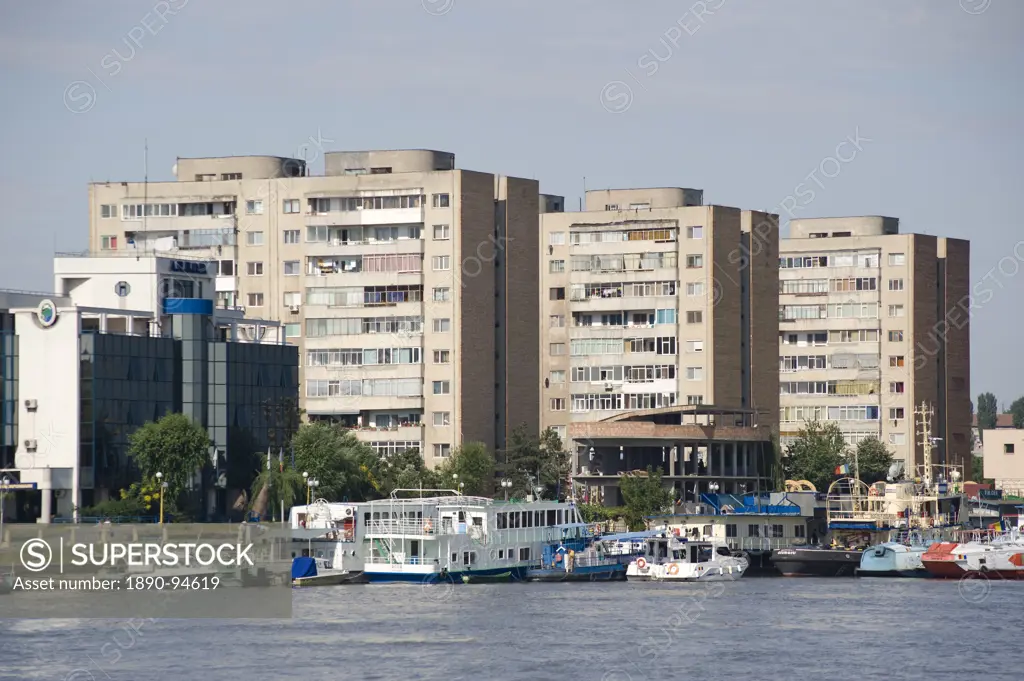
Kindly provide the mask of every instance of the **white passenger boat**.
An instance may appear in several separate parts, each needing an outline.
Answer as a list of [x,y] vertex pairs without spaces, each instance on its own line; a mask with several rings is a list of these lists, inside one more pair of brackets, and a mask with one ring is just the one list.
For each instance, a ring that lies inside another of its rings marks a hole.
[[499,580],[526,580],[530,569],[540,569],[544,547],[554,543],[588,539],[591,531],[582,520],[574,504],[549,501],[508,502],[463,495],[451,490],[395,490],[389,499],[370,502],[360,507],[368,519],[364,532],[369,544],[363,576],[370,582],[469,583]]
[[646,581],[734,581],[741,578],[750,565],[746,558],[734,556],[728,546],[717,542],[705,541],[689,541],[685,538],[666,532],[646,540],[646,549],[644,555],[631,562],[626,571],[627,580]]
[[367,550],[365,536],[366,515],[361,516],[360,510],[365,508],[367,504],[335,503],[319,499],[310,505],[293,507],[290,512],[291,546],[291,559],[303,557],[314,559],[318,576],[347,573],[357,575],[362,572]]

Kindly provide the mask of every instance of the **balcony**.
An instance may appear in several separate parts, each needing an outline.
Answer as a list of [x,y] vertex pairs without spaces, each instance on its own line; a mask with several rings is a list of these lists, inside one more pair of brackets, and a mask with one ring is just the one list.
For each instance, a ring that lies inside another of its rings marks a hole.
[[392,240],[353,240],[333,239],[326,241],[306,242],[306,249],[309,254],[326,256],[337,255],[381,255],[401,253],[406,254],[424,254],[424,242],[422,238],[411,238],[405,237]]
[[424,223],[424,210],[422,206],[414,208],[396,208],[365,210],[341,211],[334,211],[326,213],[307,213],[305,217],[307,226],[350,226],[373,225],[395,225]]

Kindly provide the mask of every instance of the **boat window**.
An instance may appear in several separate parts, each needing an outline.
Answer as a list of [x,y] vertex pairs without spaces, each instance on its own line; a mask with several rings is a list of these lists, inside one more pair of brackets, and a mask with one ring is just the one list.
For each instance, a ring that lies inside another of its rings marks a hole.
[[498,549],[497,552],[497,559],[499,560],[503,560],[504,558],[504,549]]
[[507,529],[507,514],[503,512],[496,514],[496,528],[500,530],[501,529]]
[[563,524],[564,517],[563,519],[563,517],[564,513],[562,509],[558,509],[557,512],[557,523],[555,524]]
[[459,511],[458,514],[458,522],[461,523],[465,523],[466,521],[466,516],[464,511]]
[[474,526],[481,527],[483,526],[483,518],[479,517],[473,517],[472,519],[472,523]]
[[716,549],[717,555],[728,556],[732,556],[731,551],[727,547],[721,546]]
[[698,562],[698,547],[695,545],[690,546],[690,558],[689,562],[694,563]]
[[759,525],[753,524],[748,524],[748,537],[760,537],[760,529]]
[[668,552],[667,542],[659,542],[659,549],[658,558],[667,558]]
[[737,525],[733,524],[726,524],[726,538],[733,538],[737,537]]
[[535,519],[534,526],[539,527],[544,526],[544,512],[539,510],[535,512]]
[[781,538],[784,536],[784,532],[783,525],[779,524],[772,524],[772,538]]
[[451,563],[455,564],[456,563],[458,562],[458,554],[456,553],[452,553],[451,556]]
[[709,562],[712,558],[713,551],[711,546],[700,546],[698,552],[698,562]]
[[672,555],[673,560],[686,560],[682,550],[673,550]]
[[704,525],[702,530],[704,536],[712,536],[713,534],[713,529],[712,525]]
[[530,558],[530,547],[519,548],[519,561],[528,561]]
[[556,525],[556,512],[553,508],[547,511],[547,525],[552,526]]

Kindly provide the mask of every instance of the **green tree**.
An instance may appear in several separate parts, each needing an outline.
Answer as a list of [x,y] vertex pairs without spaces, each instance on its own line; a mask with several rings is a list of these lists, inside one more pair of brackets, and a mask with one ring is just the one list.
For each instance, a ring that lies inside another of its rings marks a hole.
[[195,475],[210,463],[210,439],[205,429],[182,413],[168,413],[156,422],[148,422],[129,436],[129,455],[141,472],[143,479],[155,481],[157,472],[164,474],[162,480],[168,484],[166,501],[179,499],[184,492],[188,491]]
[[673,492],[662,486],[660,472],[656,472],[649,466],[645,474],[641,473],[625,474],[620,478],[620,489],[625,505],[623,516],[631,530],[643,530],[646,526],[644,518],[656,514],[673,503]]
[[[856,451],[857,465],[859,469],[859,480],[869,485],[875,482],[886,480],[890,468],[893,462],[892,454],[884,443],[876,437],[872,436],[862,440],[857,444]],[[852,476],[855,470],[854,465],[854,457],[852,452],[848,452],[846,458]]]
[[994,394],[990,392],[986,392],[978,395],[977,410],[977,420],[979,430],[985,430],[996,428],[998,409],[997,401]]
[[264,515],[271,516],[282,506],[287,509],[299,503],[305,503],[305,482],[300,473],[286,464],[282,466],[275,456],[262,455],[260,468],[252,485],[252,504],[250,509],[262,518]]
[[570,454],[565,451],[560,439],[553,430],[548,429],[538,438],[529,433],[526,424],[520,424],[511,432],[506,449],[501,451],[497,468],[501,475],[512,480],[513,484],[510,492],[513,497],[520,498],[533,493],[533,486],[538,485],[545,489],[542,493],[545,498],[554,498],[556,493],[563,497],[567,493],[565,481],[567,477],[571,459]]
[[372,490],[370,481],[362,466],[372,467],[376,460],[374,453],[366,444],[361,442],[350,432],[336,425],[321,421],[301,425],[293,439],[293,446],[296,471],[304,472],[319,483],[314,495],[333,502],[345,498],[363,500]]
[[414,448],[391,456],[378,456],[371,466],[364,466],[376,493],[382,497],[389,496],[395,489],[435,489],[441,487],[438,473],[426,467],[421,453]]
[[783,462],[787,479],[799,480],[805,479],[811,482],[820,491],[826,491],[835,477],[835,469],[845,462],[847,446],[838,425],[832,421],[823,425],[817,421],[806,422],[795,441],[787,447],[787,455]]
[[[484,444],[477,442],[469,442],[455,449],[438,470],[438,487],[456,489],[459,482],[464,483],[463,493],[467,495],[489,497],[493,496],[495,489],[495,460]],[[457,479],[453,478],[457,474]]]
[[1009,412],[1012,416],[1013,428],[1020,429],[1024,428],[1024,397],[1019,397],[1010,405]]

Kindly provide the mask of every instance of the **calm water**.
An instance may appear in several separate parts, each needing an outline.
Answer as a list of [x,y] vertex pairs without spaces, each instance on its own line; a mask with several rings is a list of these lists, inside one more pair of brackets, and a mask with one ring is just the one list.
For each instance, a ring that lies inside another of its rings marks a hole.
[[995,681],[1024,679],[1020,648],[1024,626],[1024,583],[870,579],[751,578],[720,585],[596,584],[467,585],[450,590],[409,585],[355,586],[294,591],[294,620],[199,621],[167,620],[144,624],[132,634],[118,621],[0,621],[0,679],[75,681],[157,681],[202,679],[211,681],[412,680],[635,681],[669,679],[794,681],[983,679]]

